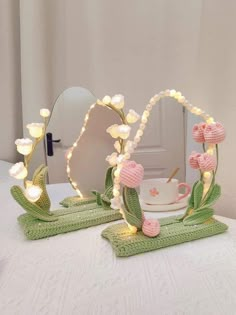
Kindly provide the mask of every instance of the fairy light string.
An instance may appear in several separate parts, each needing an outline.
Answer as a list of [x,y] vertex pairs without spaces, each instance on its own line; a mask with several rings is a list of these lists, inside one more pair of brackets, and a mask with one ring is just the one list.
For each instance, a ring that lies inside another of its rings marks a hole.
[[[85,116],[84,122],[80,132],[79,136],[73,144],[72,147],[70,147],[66,156],[66,170],[68,179],[70,183],[73,188],[77,193],[80,198],[83,198],[83,195],[78,186],[78,183],[72,177],[71,172],[70,161],[73,155],[73,150],[77,147],[79,142],[85,131],[90,117],[91,112],[95,107],[96,105],[100,106],[104,106],[109,108],[114,111],[118,114],[123,124],[127,124],[127,122],[123,110],[117,110],[117,108],[111,104],[110,105],[110,100],[111,99],[107,100],[107,104],[104,103],[104,97],[103,101],[97,100],[97,102],[91,105],[86,115]],[[120,139],[121,151],[123,154],[124,148],[124,140]]]

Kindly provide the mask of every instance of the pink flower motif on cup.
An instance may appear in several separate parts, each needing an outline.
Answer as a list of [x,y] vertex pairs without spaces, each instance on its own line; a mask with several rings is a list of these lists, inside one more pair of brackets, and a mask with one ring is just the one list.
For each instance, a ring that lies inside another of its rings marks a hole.
[[198,160],[201,155],[201,154],[194,151],[193,151],[189,157],[189,162],[190,166],[194,169],[199,169],[199,160]]
[[206,127],[207,124],[203,122],[202,123],[196,124],[193,126],[192,134],[195,141],[199,143],[204,143],[205,141],[204,135],[204,131]]
[[142,181],[144,173],[144,170],[142,165],[140,164],[138,164],[134,161],[126,161],[120,172],[120,182],[124,185],[128,187],[133,188],[138,187]]
[[160,224],[158,220],[154,219],[145,219],[142,226],[142,230],[143,234],[149,237],[153,237],[157,236],[160,232]]
[[217,144],[221,142],[225,139],[225,130],[222,124],[218,122],[215,123],[207,125],[204,131],[205,142],[209,143],[210,144]]
[[149,190],[150,195],[153,197],[157,196],[159,193],[156,188],[153,188]]
[[214,170],[216,167],[216,160],[215,156],[210,155],[207,153],[203,153],[205,154],[201,154],[201,155],[198,159],[199,167],[203,172],[210,171]]

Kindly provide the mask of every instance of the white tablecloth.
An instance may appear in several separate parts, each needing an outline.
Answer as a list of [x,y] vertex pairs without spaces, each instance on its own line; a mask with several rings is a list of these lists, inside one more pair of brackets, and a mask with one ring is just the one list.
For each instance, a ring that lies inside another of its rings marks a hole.
[[[27,241],[17,223],[17,216],[24,211],[12,200],[6,184],[0,186],[1,207],[0,214],[0,315],[55,315],[100,315],[137,315],[141,314],[176,315],[236,315],[236,221],[222,217],[218,218],[229,225],[229,231],[224,234],[128,258],[117,258],[114,253],[109,242],[100,236],[101,232],[108,224],[103,225],[36,241]],[[49,193],[55,204],[66,196],[73,194],[69,184],[59,184],[49,186]],[[162,216],[150,212],[149,217]]]

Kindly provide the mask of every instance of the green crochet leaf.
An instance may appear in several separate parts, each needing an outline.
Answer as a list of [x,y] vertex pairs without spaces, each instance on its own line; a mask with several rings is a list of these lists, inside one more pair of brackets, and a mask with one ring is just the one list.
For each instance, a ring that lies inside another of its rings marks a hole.
[[33,181],[33,185],[39,186],[42,190],[42,193],[39,199],[34,203],[37,205],[42,209],[48,211],[50,210],[51,204],[50,199],[47,192],[46,185],[47,167],[43,165],[40,165],[36,170],[34,173],[32,183]]
[[101,200],[109,204],[110,204],[110,200],[105,194],[101,194]]
[[12,186],[11,191],[11,193],[13,197],[21,206],[25,211],[35,218],[36,218],[43,221],[55,221],[59,219],[52,214],[44,209],[40,208],[36,203],[31,202],[25,197],[24,192],[23,192],[21,187],[17,186]]
[[112,175],[113,171],[113,167],[111,167],[107,169],[105,181],[105,189],[110,188],[108,187],[113,187],[113,177]]
[[101,204],[104,210],[111,210],[109,198],[107,202],[106,198],[104,201],[103,196],[105,195],[102,195]]
[[125,186],[123,190],[123,200],[127,211],[132,214],[142,223],[142,210],[139,202],[139,198],[137,193],[135,189],[134,188],[130,188],[126,186]]
[[198,207],[200,206],[203,194],[203,183],[200,181],[199,180],[194,188],[193,193],[194,191],[194,209],[200,208]]
[[101,196],[101,194],[97,191],[92,191],[92,192],[96,197],[96,201],[97,205],[102,205]]
[[123,209],[125,216],[126,221],[131,225],[137,227],[139,229],[143,228],[142,227],[142,220],[139,219],[134,215],[129,212],[125,209]]
[[108,189],[107,187],[104,193],[104,194],[109,200],[110,201],[113,197],[113,186],[109,186]]
[[178,217],[176,220],[180,221],[184,221],[182,220],[188,215],[190,210],[193,209],[193,208],[189,206],[186,210],[184,214],[179,216]]
[[212,189],[210,193],[209,194],[209,195],[204,202],[204,207],[208,207],[214,204],[220,196],[221,194],[221,187],[217,184],[215,184]]
[[191,193],[191,195],[188,200],[188,204],[190,208],[194,208],[194,192],[195,188],[198,183],[198,181],[196,181],[193,185]]
[[194,225],[201,224],[205,222],[213,216],[214,212],[214,210],[209,208],[205,208],[205,209],[200,210],[202,211],[195,212],[192,214],[186,217],[183,221],[184,225]]

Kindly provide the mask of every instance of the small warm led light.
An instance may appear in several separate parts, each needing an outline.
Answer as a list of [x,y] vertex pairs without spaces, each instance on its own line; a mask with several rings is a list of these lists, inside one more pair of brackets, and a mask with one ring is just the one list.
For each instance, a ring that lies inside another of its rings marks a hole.
[[211,124],[214,123],[214,118],[213,117],[209,117],[207,120],[207,124]]
[[25,155],[27,155],[31,153],[32,149],[33,143],[31,139],[25,138],[26,139],[22,138],[24,139],[17,139],[15,142],[15,143],[17,147],[17,151],[22,154]]
[[170,91],[170,95],[171,97],[175,97],[176,92],[177,91],[173,89],[171,90]]
[[31,186],[26,188],[25,192],[25,196],[28,200],[32,202],[36,202],[40,197],[42,193],[42,189],[38,186],[33,185]]
[[119,177],[120,173],[120,170],[117,169],[117,171],[116,169],[114,173],[115,177]]
[[204,174],[203,175],[205,179],[210,179],[211,176],[211,172],[204,172]]
[[181,92],[176,92],[175,96],[173,97],[178,100],[182,95]]
[[10,168],[9,173],[11,176],[17,179],[23,179],[27,176],[28,172],[23,162],[19,162],[15,164]]
[[200,115],[204,112],[199,108],[197,108],[195,113],[196,115]]
[[73,147],[77,147],[77,143],[75,142],[73,145]]
[[33,184],[33,182],[29,180],[26,180],[26,184],[25,182],[27,188],[32,186]]
[[206,150],[208,151],[207,152],[209,155],[213,155],[214,153],[214,149],[210,148]]
[[44,109],[40,109],[40,115],[45,118],[49,117],[50,115],[50,111],[48,109],[42,108]]
[[111,102],[111,97],[107,95],[106,95],[102,100],[103,103],[107,105],[109,105]]
[[140,115],[133,110],[131,110],[133,109],[129,110],[129,112],[126,117],[127,122],[131,124],[135,123],[140,119]]
[[132,234],[136,234],[137,232],[137,227],[133,226],[129,224],[128,223],[128,227],[129,229]]
[[27,124],[27,126],[26,126],[29,130],[30,135],[34,138],[40,138],[43,134],[44,124],[42,123],[30,123],[32,124]]
[[67,159],[69,160],[70,158],[71,160],[72,154],[71,150],[67,155]]

